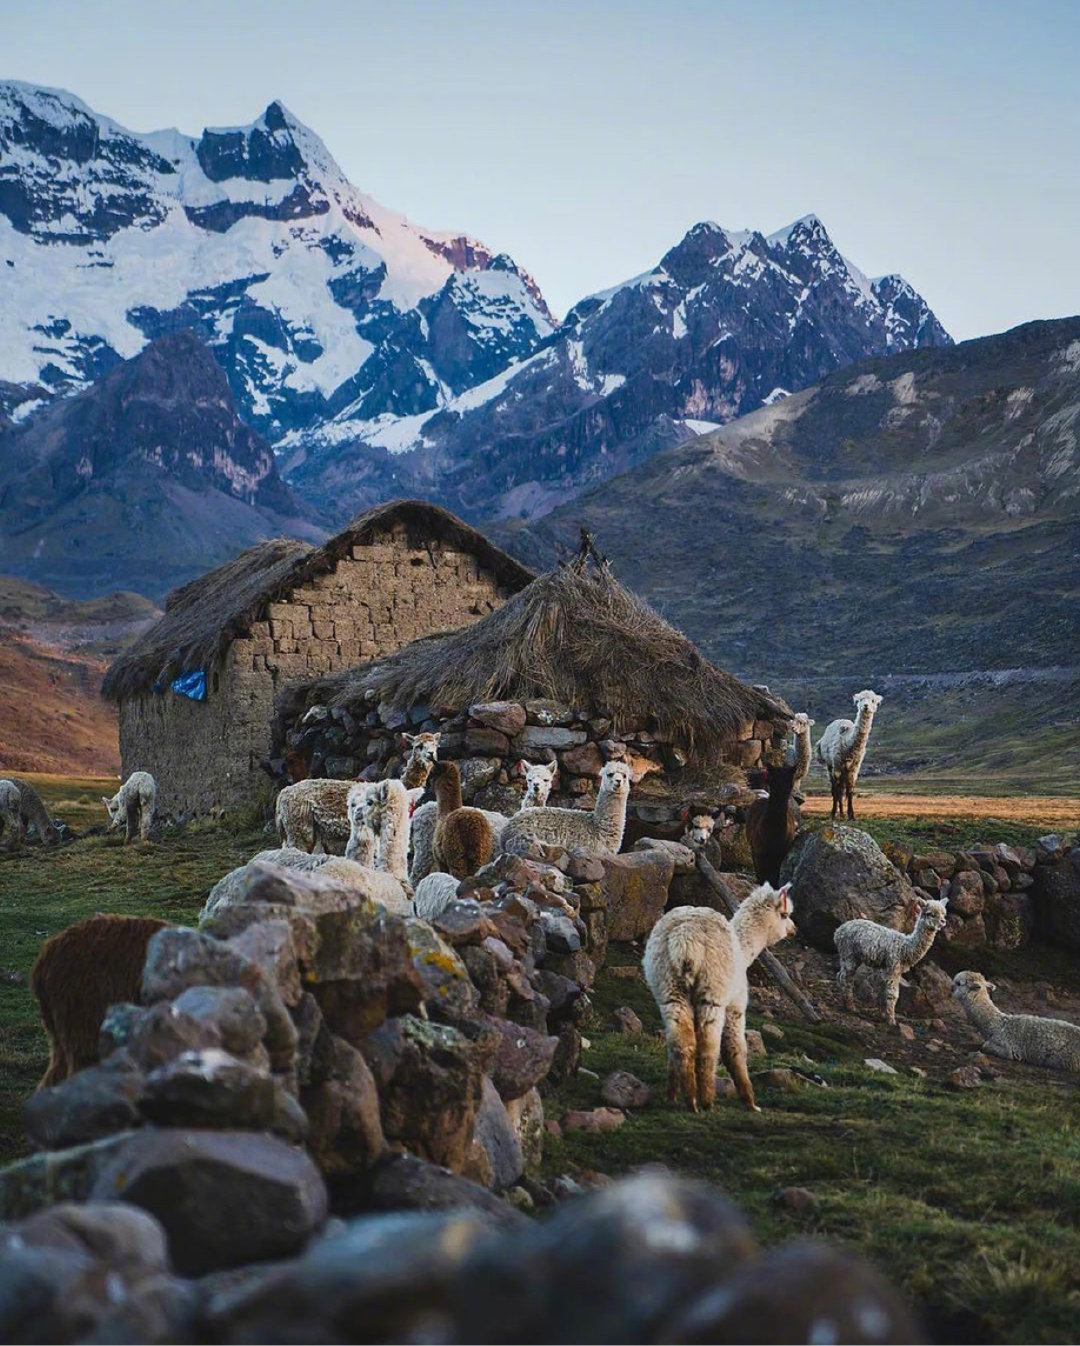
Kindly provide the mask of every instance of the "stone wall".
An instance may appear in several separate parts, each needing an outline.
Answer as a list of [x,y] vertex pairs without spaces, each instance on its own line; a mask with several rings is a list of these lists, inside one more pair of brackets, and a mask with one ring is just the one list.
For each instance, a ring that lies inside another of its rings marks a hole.
[[471,553],[454,550],[435,539],[421,550],[411,546],[406,527],[400,525],[353,549],[333,570],[294,590],[286,600],[269,603],[264,618],[254,623],[248,636],[233,641],[221,662],[207,670],[207,701],[197,703],[169,691],[129,697],[120,706],[120,737],[123,774],[148,769],[159,783],[159,807],[169,814],[204,813],[256,801],[271,785],[260,764],[270,756],[274,697],[286,682],[333,672],[395,651],[420,636],[465,625],[494,610],[509,596]]

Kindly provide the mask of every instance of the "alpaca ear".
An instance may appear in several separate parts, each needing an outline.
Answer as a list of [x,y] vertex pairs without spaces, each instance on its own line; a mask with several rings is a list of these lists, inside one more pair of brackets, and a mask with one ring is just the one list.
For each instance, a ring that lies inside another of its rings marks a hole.
[[789,897],[790,883],[782,886],[777,894],[779,901],[779,906],[780,914],[784,916],[789,916],[791,909],[790,899]]
[[406,733],[402,733],[403,742],[410,747],[414,746],[416,740],[416,736]]

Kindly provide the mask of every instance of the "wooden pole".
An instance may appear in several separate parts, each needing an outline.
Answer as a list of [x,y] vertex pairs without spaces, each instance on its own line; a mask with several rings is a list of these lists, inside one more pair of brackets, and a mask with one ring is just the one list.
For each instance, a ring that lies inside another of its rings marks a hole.
[[[796,985],[775,956],[768,950],[764,950],[756,960],[764,969],[768,975],[799,1008],[806,1019],[812,1023],[822,1022],[822,1017],[802,991]],[[721,900],[729,917],[734,917],[738,906],[722,877],[702,852],[697,854],[697,868]]]

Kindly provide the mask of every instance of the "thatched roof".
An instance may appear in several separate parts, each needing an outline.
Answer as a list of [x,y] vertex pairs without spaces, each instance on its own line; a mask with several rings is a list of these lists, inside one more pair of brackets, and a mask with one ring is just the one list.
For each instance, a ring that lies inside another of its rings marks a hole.
[[141,635],[108,669],[101,692],[113,702],[168,681],[184,672],[207,667],[234,639],[248,633],[253,623],[263,618],[268,602],[284,600],[292,591],[331,569],[356,546],[397,525],[404,525],[417,549],[436,539],[475,556],[502,588],[515,591],[530,583],[534,574],[450,512],[422,500],[402,500],[376,506],[359,517],[317,549],[297,540],[277,539],[256,544],[229,562],[175,590],[167,598],[163,618]]
[[419,639],[391,656],[287,689],[278,711],[287,718],[316,702],[364,713],[375,699],[403,711],[417,703],[460,710],[483,700],[543,698],[614,715],[617,723],[641,716],[653,716],[658,731],[699,760],[713,757],[742,734],[752,719],[790,719],[791,711],[781,699],[747,685],[708,662],[688,639],[615,579],[605,563],[588,568],[579,561],[539,577],[494,612],[453,633]]

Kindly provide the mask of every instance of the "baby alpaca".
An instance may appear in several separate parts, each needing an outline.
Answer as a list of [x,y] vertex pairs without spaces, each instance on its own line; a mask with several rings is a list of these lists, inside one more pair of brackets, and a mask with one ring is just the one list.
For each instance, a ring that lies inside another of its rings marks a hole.
[[44,941],[30,975],[30,990],[37,1000],[50,1044],[50,1064],[38,1087],[54,1086],[99,1059],[98,1036],[105,1013],[112,1004],[138,1002],[147,946],[152,935],[170,923],[158,919],[99,914],[74,925]]
[[848,719],[838,719],[828,725],[817,745],[816,755],[828,771],[832,792],[832,818],[843,812],[843,803],[846,796],[848,819],[854,819],[853,796],[866,749],[874,716],[883,698],[869,689],[854,695],[853,700],[857,708],[857,717],[855,723]]
[[810,730],[814,727],[815,721],[802,711],[794,716],[792,725],[794,732],[794,757],[795,777],[792,792],[795,796],[801,793],[802,785],[810,767],[812,754]]
[[691,1111],[711,1107],[715,1099],[717,1064],[721,1056],[747,1109],[758,1111],[746,1066],[745,1018],[748,996],[747,969],[763,950],[796,933],[787,885],[778,892],[767,883],[755,889],[741,904],[732,920],[707,907],[678,907],[664,914],[651,931],[643,957],[643,973],[663,1018],[667,1043],[669,1074],[668,1099],[673,1102],[680,1091]]
[[434,867],[461,879],[471,876],[491,859],[495,838],[490,822],[482,810],[462,806],[460,773],[456,762],[437,762],[430,777],[435,791],[438,811],[432,846]]
[[619,851],[623,839],[631,780],[630,768],[623,762],[611,761],[601,769],[599,794],[592,812],[551,807],[533,808],[519,812],[508,823],[501,837],[501,851],[522,854],[532,841],[561,846],[569,850],[576,847],[613,854]]
[[425,787],[437,759],[440,733],[423,732],[416,735],[402,734],[402,739],[409,749],[409,753],[404,765],[401,779],[406,788]]
[[756,879],[759,883],[768,882],[777,887],[783,860],[791,848],[801,825],[801,814],[798,806],[791,797],[794,785],[796,766],[772,766],[767,767],[768,798],[756,800],[747,810],[745,827],[753,861]]
[[1007,1015],[994,1005],[990,997],[995,985],[975,971],[962,971],[953,978],[953,997],[959,999],[969,1021],[985,1038],[981,1051],[1003,1058],[1080,1074],[1080,1028],[1067,1021],[1030,1015]]
[[708,814],[699,814],[688,818],[686,830],[680,839],[681,843],[696,852],[704,851],[714,832],[716,822],[715,818]]
[[118,791],[111,799],[101,797],[109,816],[109,832],[125,823],[124,845],[136,839],[136,835],[143,841],[148,840],[156,808],[157,785],[151,774],[144,771],[136,771],[131,774]]
[[860,966],[883,971],[883,1005],[888,1023],[896,1025],[895,1007],[898,998],[901,977],[925,956],[946,921],[946,898],[938,900],[916,899],[917,922],[913,931],[906,935],[866,919],[847,921],[834,932],[834,943],[840,957],[839,980],[847,1010],[854,1010],[854,978]]

